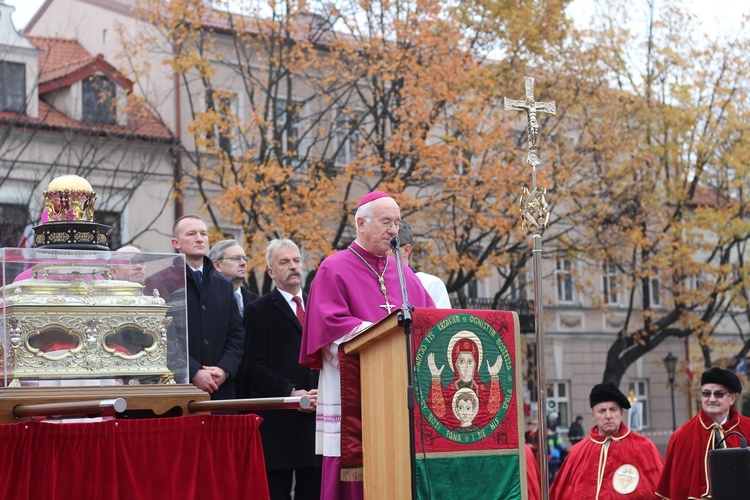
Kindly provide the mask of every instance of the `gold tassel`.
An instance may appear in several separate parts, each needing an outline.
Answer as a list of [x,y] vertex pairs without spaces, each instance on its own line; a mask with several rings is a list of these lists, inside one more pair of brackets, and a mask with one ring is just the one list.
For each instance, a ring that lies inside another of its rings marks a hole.
[[342,468],[340,472],[340,478],[342,482],[363,482],[363,471],[362,467],[351,467],[349,468]]

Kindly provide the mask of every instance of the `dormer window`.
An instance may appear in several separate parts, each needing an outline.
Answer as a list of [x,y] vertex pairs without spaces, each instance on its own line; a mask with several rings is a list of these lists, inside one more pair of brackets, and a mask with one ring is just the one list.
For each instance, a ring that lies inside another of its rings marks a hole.
[[25,65],[20,63],[16,63],[4,61],[0,61],[0,94],[2,111],[25,112],[26,97],[25,86]]
[[82,81],[83,121],[90,123],[109,124],[116,124],[116,87],[114,83],[104,75],[95,75],[87,78]]

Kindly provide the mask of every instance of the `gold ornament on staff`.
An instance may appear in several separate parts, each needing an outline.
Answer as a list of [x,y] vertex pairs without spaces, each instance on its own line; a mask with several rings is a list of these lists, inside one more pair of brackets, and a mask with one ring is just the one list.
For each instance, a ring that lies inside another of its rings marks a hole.
[[534,98],[534,78],[524,77],[526,100],[516,100],[504,98],[504,110],[518,110],[527,112],[528,153],[526,162],[532,166],[532,189],[524,188],[519,202],[522,228],[532,229],[532,254],[534,285],[534,306],[537,374],[538,434],[540,461],[540,480],[542,499],[549,500],[548,461],[543,458],[548,456],[547,435],[547,425],[545,413],[546,405],[546,384],[544,374],[544,338],[542,276],[541,266],[542,248],[541,235],[549,222],[550,212],[546,197],[546,189],[539,189],[536,182],[536,168],[540,163],[538,152],[539,123],[537,119],[537,112],[556,114],[556,102],[536,102]]
[[536,232],[541,231],[549,224],[549,206],[546,200],[546,189],[538,189],[536,179],[536,166],[540,164],[538,153],[538,142],[539,124],[537,118],[537,112],[556,114],[556,102],[536,102],[534,98],[534,79],[530,77],[524,77],[526,101],[504,98],[504,107],[506,111],[513,110],[526,111],[528,119],[527,131],[528,137],[528,153],[526,162],[532,166],[532,188],[530,192],[525,186],[519,202],[522,222],[522,227],[532,229]]

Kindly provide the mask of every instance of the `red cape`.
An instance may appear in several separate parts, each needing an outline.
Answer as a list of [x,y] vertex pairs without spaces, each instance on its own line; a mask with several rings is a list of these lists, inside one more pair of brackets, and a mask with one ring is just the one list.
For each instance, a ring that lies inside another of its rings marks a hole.
[[[653,442],[647,438],[632,431],[622,422],[620,428],[608,441],[601,437],[595,425],[591,430],[589,436],[572,447],[555,478],[550,491],[550,500],[591,499],[605,500],[612,499],[636,499],[653,498],[662,468],[662,458]],[[632,475],[632,470],[622,469],[626,464],[637,470],[639,478],[635,490],[626,494],[619,493],[616,488],[617,484],[621,488],[628,475]],[[602,446],[609,441],[609,446]],[[602,481],[598,487],[600,476]]]
[[[709,487],[708,452],[713,449],[713,421],[702,409],[697,415],[683,425],[674,433],[669,442],[663,472],[656,491],[659,498],[671,500],[680,500],[706,497],[709,493]],[[725,435],[730,431],[738,431],[746,437],[750,436],[750,418],[739,415],[735,408],[730,408],[730,413],[726,422],[722,425]],[[728,435],[724,442],[727,448],[739,447],[740,439],[738,435]]]

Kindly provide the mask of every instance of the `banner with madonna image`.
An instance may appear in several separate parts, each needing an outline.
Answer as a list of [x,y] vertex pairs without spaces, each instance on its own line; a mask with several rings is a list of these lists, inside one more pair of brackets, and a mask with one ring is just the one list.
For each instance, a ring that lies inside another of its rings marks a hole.
[[412,344],[414,387],[417,407],[414,413],[418,497],[423,498],[488,498],[527,499],[525,452],[523,434],[523,415],[520,411],[521,377],[518,316],[509,311],[416,309],[414,314]]

